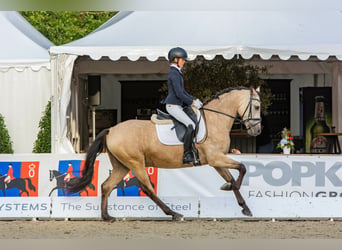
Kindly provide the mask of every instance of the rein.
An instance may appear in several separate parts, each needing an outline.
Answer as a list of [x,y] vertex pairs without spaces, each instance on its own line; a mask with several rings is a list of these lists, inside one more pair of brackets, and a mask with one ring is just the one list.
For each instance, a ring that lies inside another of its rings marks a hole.
[[[223,112],[207,108],[203,107],[201,109],[212,112],[220,114],[236,120],[240,123],[243,124],[248,121],[257,121],[256,123],[246,129],[249,129],[261,123],[261,117],[257,118],[253,118],[252,115],[251,104],[253,100],[260,102],[260,100],[256,98],[253,98],[253,96],[251,92],[249,102],[242,116],[243,117],[246,113],[249,107],[249,111],[247,119],[244,119],[244,120]],[[204,112],[203,113],[204,115]]]
[[55,177],[56,179],[63,176],[66,176],[65,172],[64,174],[54,175],[52,173],[53,177]]
[[[220,111],[215,110],[203,107],[201,109],[212,112],[220,114],[231,118],[236,119],[236,115],[235,117],[233,116]],[[240,120],[242,121],[241,118]]]

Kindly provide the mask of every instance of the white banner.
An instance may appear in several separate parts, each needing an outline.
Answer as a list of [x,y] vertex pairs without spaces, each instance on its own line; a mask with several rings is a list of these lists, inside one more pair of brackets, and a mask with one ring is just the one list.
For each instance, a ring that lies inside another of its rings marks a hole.
[[[108,210],[110,216],[117,217],[125,217],[158,218],[171,218],[171,216],[165,214],[152,200],[147,197],[122,197],[120,198],[117,197],[109,199]],[[179,213],[183,215],[187,218],[198,218],[198,211],[199,205],[197,197],[160,197],[163,202],[167,205],[175,212]]]
[[20,197],[19,199],[16,197],[0,197],[0,219],[3,218],[49,218],[50,216],[51,202],[49,197]]
[[[235,155],[231,157],[241,162],[246,166],[247,172],[242,185],[240,191],[255,218],[297,218],[342,217],[342,156],[302,155],[292,155],[288,156],[278,155]],[[221,191],[220,187],[224,182],[215,170],[209,167],[199,167],[169,172],[165,171],[160,171],[159,182],[160,180],[159,190],[168,196],[180,195],[191,196],[200,196],[200,217],[207,218],[235,218],[240,217],[245,218],[232,192]],[[174,183],[171,189],[170,181]],[[236,171],[231,171],[236,176]]]
[[[247,171],[240,191],[255,218],[342,218],[342,158],[338,155],[255,155],[228,155],[246,166]],[[64,188],[69,178],[80,176],[84,165],[84,154],[32,154],[28,155],[0,155],[0,218],[21,218],[40,217],[63,218],[101,218],[100,205],[101,185],[111,173],[112,169],[107,154],[100,154],[95,164],[95,173],[92,183],[83,191],[77,194],[69,195]],[[206,166],[180,169],[157,169],[150,167],[146,168],[157,195],[176,211],[190,218],[246,218],[241,212],[241,208],[237,203],[233,192],[219,190],[225,182],[213,167]],[[129,173],[113,191],[108,202],[108,213],[114,217],[161,218],[168,218],[150,199],[144,196],[133,173]],[[238,171],[232,170],[232,174],[237,177]]]
[[51,209],[52,213],[51,212],[51,217],[56,219],[61,218],[101,218],[100,201],[100,197],[52,197],[52,203],[53,205]]
[[[171,217],[164,214],[164,213],[152,200],[147,197],[114,197],[110,196],[108,203],[108,212],[110,216],[117,218],[166,218]],[[100,197],[53,197],[52,202],[53,204],[51,218],[68,218],[101,218],[101,208]],[[183,215],[188,218],[198,218],[198,205],[199,207],[198,199],[193,197],[184,197],[180,198],[168,197],[169,198],[161,198],[172,210]]]

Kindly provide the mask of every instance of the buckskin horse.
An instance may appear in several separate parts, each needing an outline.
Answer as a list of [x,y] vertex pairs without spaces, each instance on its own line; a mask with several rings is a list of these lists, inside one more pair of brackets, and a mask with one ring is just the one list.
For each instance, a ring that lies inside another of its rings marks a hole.
[[[145,167],[150,166],[161,168],[179,168],[190,167],[194,165],[183,165],[183,145],[170,146],[162,144],[157,137],[155,124],[148,120],[128,120],[100,132],[91,145],[86,155],[86,161],[81,177],[75,178],[66,185],[69,192],[78,192],[91,182],[94,171],[94,163],[98,154],[106,150],[113,168],[111,175],[105,180],[101,187],[102,194],[101,199],[101,215],[104,220],[111,220],[115,219],[108,214],[107,204],[109,195],[114,188],[131,169],[140,183],[141,190],[161,208],[166,215],[171,215],[173,220],[181,220],[184,216],[170,209],[155,193],[148,176]],[[233,191],[238,203],[242,208],[242,213],[247,216],[253,216],[239,190],[246,172],[246,168],[243,164],[232,159],[227,156],[230,145],[230,131],[234,121],[239,114],[240,121],[246,128],[249,135],[256,136],[261,133],[260,100],[259,93],[260,89],[237,87],[223,90],[204,103],[202,110],[206,123],[206,135],[204,140],[196,144],[202,165],[208,165],[214,168],[223,178],[226,182],[220,189]],[[238,170],[239,174],[236,181],[228,169]]]

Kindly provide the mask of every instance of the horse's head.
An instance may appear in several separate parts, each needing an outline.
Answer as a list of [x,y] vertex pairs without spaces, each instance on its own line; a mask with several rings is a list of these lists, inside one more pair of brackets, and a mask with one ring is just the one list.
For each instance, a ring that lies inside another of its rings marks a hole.
[[52,181],[54,176],[53,171],[54,170],[49,170],[49,180]]
[[238,110],[238,113],[242,119],[242,121],[241,121],[245,126],[249,135],[256,136],[260,134],[261,132],[261,106],[260,98],[258,93],[260,92],[260,87],[259,87],[255,90],[254,88],[250,88],[249,94],[246,94],[244,98],[241,100],[241,104]]

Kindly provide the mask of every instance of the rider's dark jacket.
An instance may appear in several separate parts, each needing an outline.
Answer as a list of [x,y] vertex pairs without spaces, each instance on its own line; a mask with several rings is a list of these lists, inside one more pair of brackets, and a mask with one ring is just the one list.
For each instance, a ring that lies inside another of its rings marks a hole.
[[168,94],[164,101],[164,103],[169,104],[173,104],[182,106],[186,105],[188,106],[192,104],[195,98],[188,93],[184,88],[184,83],[183,76],[179,69],[171,65],[170,70],[168,76]]

